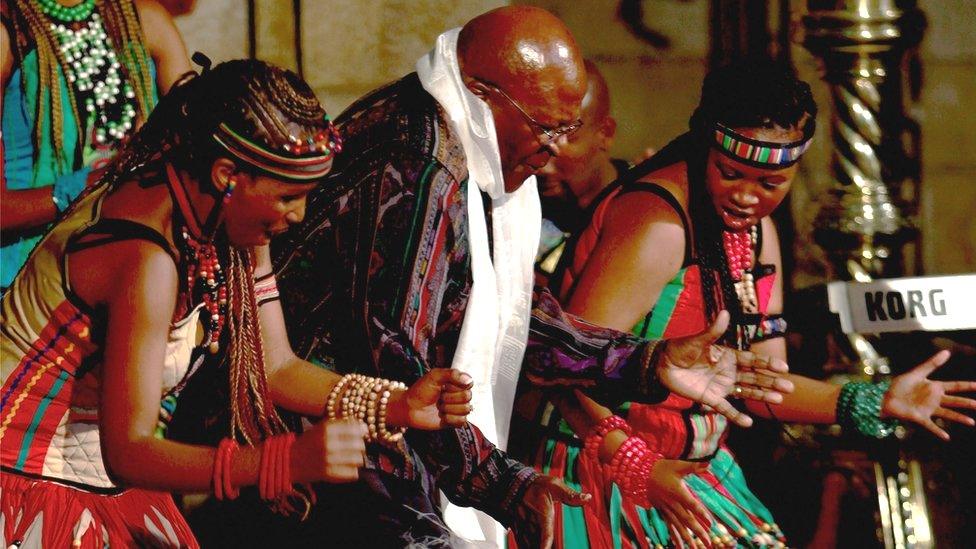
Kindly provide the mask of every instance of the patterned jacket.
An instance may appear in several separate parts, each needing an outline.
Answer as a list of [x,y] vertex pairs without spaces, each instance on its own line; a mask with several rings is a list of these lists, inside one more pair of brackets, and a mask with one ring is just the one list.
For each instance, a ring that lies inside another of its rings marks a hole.
[[[290,336],[297,354],[343,373],[357,372],[412,383],[431,368],[451,366],[472,282],[466,220],[467,165],[462,146],[437,102],[423,89],[415,73],[361,98],[336,119],[345,143],[326,182],[310,195],[305,220],[273,245],[277,275]],[[401,479],[416,479],[420,490],[431,490],[434,483],[456,504],[479,508],[508,525],[514,505],[537,472],[500,452],[475,426],[432,432],[408,431],[406,457],[377,446],[369,448],[369,466]],[[599,385],[610,392],[633,393],[654,346],[619,332],[582,326],[563,314],[547,293],[533,327],[524,370],[532,380],[546,384]]]

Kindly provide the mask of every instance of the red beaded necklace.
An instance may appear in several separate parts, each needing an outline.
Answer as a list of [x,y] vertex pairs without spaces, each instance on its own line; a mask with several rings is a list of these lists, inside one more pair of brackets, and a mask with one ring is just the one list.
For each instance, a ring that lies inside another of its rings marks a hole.
[[737,232],[723,231],[722,235],[729,273],[734,281],[735,289],[744,313],[758,313],[758,301],[752,272],[754,252],[758,237],[758,229],[754,224],[749,231]]
[[175,201],[185,222],[180,232],[182,237],[181,250],[183,258],[187,265],[186,283],[191,295],[201,295],[208,318],[206,322],[206,335],[203,344],[212,355],[219,351],[219,344],[228,309],[227,279],[219,261],[217,248],[212,239],[204,239],[203,233],[182,183],[171,164],[166,165],[167,173]]

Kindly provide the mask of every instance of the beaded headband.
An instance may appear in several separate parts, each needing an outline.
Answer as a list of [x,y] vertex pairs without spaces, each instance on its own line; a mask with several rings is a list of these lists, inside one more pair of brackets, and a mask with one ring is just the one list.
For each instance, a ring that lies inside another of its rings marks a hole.
[[811,145],[813,134],[813,121],[809,121],[807,125],[804,138],[799,141],[785,144],[755,140],[742,135],[719,123],[715,123],[714,137],[717,148],[724,153],[736,159],[755,166],[764,168],[773,167],[785,167],[794,164]]
[[214,140],[235,157],[277,178],[302,183],[306,183],[325,176],[331,168],[331,161],[335,153],[341,152],[342,145],[339,133],[327,117],[328,127],[305,140],[289,135],[289,142],[283,145],[280,152],[273,151],[237,133],[226,124],[221,122],[213,136]]

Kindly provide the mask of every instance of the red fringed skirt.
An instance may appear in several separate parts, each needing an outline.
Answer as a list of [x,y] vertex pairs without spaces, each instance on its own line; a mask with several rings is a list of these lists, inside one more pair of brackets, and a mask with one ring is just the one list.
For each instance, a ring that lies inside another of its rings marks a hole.
[[2,540],[0,547],[18,546],[23,549],[46,547],[80,548],[181,547],[197,548],[199,545],[169,494],[138,489],[130,489],[114,495],[99,494],[45,480],[38,480],[7,472],[0,472],[0,533]]

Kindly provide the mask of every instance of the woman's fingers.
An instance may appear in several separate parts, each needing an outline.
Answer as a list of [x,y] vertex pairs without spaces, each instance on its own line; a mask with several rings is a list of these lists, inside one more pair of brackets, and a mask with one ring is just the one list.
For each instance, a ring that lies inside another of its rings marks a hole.
[[928,377],[932,372],[946,363],[950,355],[950,352],[946,350],[942,350],[914,368],[909,373],[919,374],[923,377]]
[[665,516],[671,531],[672,538],[672,542],[678,544],[682,547],[688,547],[695,548],[694,538],[686,521],[675,513],[671,506],[666,506],[662,511]]
[[724,416],[737,425],[746,428],[751,426],[753,422],[752,418],[741,412],[733,406],[724,397],[703,403],[714,409],[718,413]]
[[976,420],[966,415],[952,410],[940,407],[936,409],[933,415],[951,421],[963,424],[963,425],[972,426],[976,425]]
[[929,418],[925,418],[918,423],[920,424],[936,436],[944,441],[949,441],[950,437],[948,433],[937,425]]
[[968,398],[960,397],[949,395],[944,395],[941,400],[941,405],[944,407],[963,408],[972,410],[976,410],[976,400]]
[[706,540],[708,532],[714,522],[714,520],[710,512],[698,498],[694,496],[686,488],[684,498],[685,506],[691,513],[697,522],[705,529]]
[[787,363],[781,359],[764,355],[758,355],[749,351],[744,351],[734,350],[737,366],[740,371],[766,371],[773,374],[786,374],[789,370]]
[[440,412],[445,415],[468,415],[473,409],[473,405],[466,403],[461,404],[443,404],[439,406]]
[[776,404],[782,403],[783,399],[783,395],[779,392],[769,391],[753,388],[748,386],[736,385],[731,396],[735,398],[745,399]]
[[771,389],[775,391],[791,392],[793,388],[792,382],[778,375],[770,374],[768,370],[753,370],[751,371],[741,371],[737,373],[737,383],[741,385],[746,385],[762,389]]
[[976,382],[966,381],[948,381],[944,382],[940,382],[943,388],[946,393],[972,392],[976,392]]
[[693,514],[689,509],[682,505],[674,505],[672,508],[674,513],[680,517],[686,529],[689,529],[694,535],[703,540],[709,540],[709,536],[707,530],[700,521],[698,517]]

